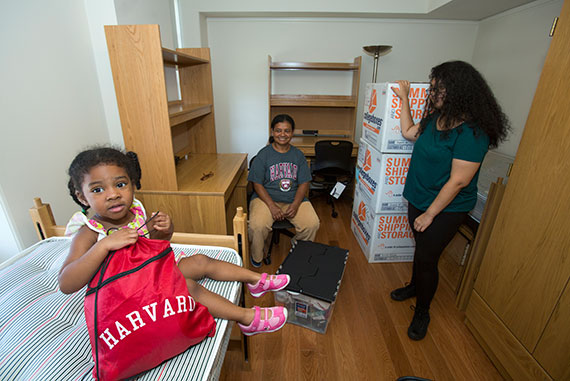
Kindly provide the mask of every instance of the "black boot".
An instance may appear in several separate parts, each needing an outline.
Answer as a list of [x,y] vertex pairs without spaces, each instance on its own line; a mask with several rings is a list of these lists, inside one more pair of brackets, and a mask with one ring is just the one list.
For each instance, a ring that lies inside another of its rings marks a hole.
[[424,308],[416,306],[414,310],[414,315],[411,323],[408,329],[408,335],[411,339],[416,340],[422,340],[426,335],[430,320],[429,309]]
[[393,290],[390,295],[393,300],[398,301],[403,301],[412,297],[416,296],[416,290],[414,285],[409,284],[407,286]]

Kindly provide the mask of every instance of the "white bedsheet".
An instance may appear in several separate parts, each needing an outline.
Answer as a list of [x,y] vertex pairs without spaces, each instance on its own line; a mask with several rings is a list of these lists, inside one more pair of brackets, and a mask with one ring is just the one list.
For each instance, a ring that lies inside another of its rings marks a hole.
[[[70,295],[61,294],[58,287],[57,275],[69,249],[70,238],[50,238],[34,245],[0,266],[0,380],[83,380],[92,378],[91,373],[94,365],[83,310],[84,289]],[[209,380],[218,378],[231,332],[232,322],[216,318],[217,334],[136,378],[142,380]],[[171,244],[176,254],[182,251],[188,256],[199,252],[214,258],[227,261],[242,266],[241,257],[233,250],[228,248]],[[222,282],[205,279],[200,282],[203,286],[221,295],[235,303],[239,301],[241,282]]]

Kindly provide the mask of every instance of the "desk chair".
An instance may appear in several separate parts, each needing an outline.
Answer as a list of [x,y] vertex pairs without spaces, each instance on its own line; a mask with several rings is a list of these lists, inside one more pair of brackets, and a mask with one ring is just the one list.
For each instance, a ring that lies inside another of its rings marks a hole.
[[266,265],[271,264],[271,252],[274,244],[279,244],[279,237],[281,233],[289,237],[293,238],[295,234],[289,230],[295,227],[289,220],[285,219],[281,221],[274,221],[272,228],[272,235],[270,244],[268,249],[267,256],[263,260]]
[[327,193],[327,203],[331,204],[332,210],[332,217],[336,218],[338,214],[335,209],[333,196],[330,193],[338,181],[347,186],[351,181],[354,175],[354,167],[352,163],[351,155],[353,146],[352,142],[343,140],[323,140],[315,142],[315,160],[311,167],[311,172],[313,179],[311,182],[311,191],[323,191]]

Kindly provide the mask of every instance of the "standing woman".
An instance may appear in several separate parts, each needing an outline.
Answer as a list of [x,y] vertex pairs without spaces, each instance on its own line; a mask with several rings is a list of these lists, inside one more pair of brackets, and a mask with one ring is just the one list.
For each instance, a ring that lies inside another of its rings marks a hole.
[[416,241],[411,282],[407,286],[391,291],[391,299],[401,301],[416,296],[415,312],[407,334],[412,340],[420,340],[425,337],[430,320],[429,307],[438,286],[438,261],[443,250],[455,235],[467,214],[476,205],[478,176],[481,164],[489,148],[493,148],[506,138],[509,128],[509,123],[488,85],[480,73],[469,64],[461,61],[450,61],[432,68],[430,76],[431,85],[423,118],[420,123],[414,125],[410,110],[408,95],[411,84],[407,81],[398,81],[400,88],[391,88],[402,101],[401,128],[403,137],[415,143],[403,195],[409,201],[408,216]]

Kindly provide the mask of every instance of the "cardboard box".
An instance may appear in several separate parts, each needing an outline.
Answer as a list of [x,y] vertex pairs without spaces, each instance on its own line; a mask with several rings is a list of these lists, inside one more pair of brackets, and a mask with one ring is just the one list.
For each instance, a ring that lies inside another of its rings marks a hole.
[[274,293],[275,301],[277,305],[285,306],[288,311],[288,323],[299,325],[320,333],[325,333],[329,322],[331,318],[337,295],[344,272],[346,262],[349,254],[347,250],[314,242],[304,241],[299,241],[292,249],[277,272],[291,275],[291,281],[285,289]]
[[408,206],[407,200],[402,196],[411,158],[411,154],[381,153],[363,139],[360,142],[357,160],[357,165],[355,173],[355,186],[360,188],[363,197],[374,213],[406,213]]
[[[396,82],[387,82],[385,83],[367,83],[364,102],[364,110],[362,136],[365,139],[381,152],[402,153],[411,153],[413,148],[413,143],[407,140],[402,136],[400,126],[401,101],[392,91],[391,87],[400,87]],[[427,97],[427,91],[430,85],[426,83],[411,83],[409,98],[411,111],[414,123],[418,123],[421,120]]]
[[412,231],[406,213],[398,214],[376,214],[363,197],[361,189],[356,188],[351,219],[351,229],[364,254],[370,263],[381,262],[405,262],[412,261],[415,248],[415,243]]

